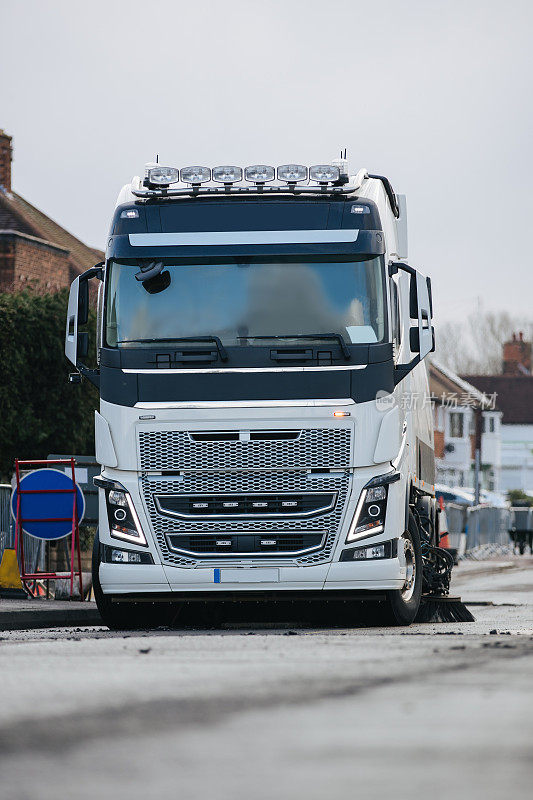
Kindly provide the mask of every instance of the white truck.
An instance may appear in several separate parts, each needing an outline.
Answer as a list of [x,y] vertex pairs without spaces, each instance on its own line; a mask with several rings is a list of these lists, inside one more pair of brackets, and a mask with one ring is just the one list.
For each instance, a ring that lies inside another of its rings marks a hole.
[[[375,601],[385,622],[410,624],[420,605],[425,570],[430,568],[439,541],[435,517],[433,431],[424,358],[434,349],[430,281],[407,264],[406,202],[383,176],[348,172],[344,158],[321,165],[174,167],[151,164],[120,191],[103,261],[76,279],[71,286],[66,333],[66,356],[76,367],[72,382],[85,377],[100,388],[100,410],[95,412],[95,452],[99,463],[99,531],[95,543],[93,570],[97,604],[105,622],[112,628],[141,626],[153,612],[199,601],[343,600],[354,605]],[[97,369],[85,365],[88,347],[89,279],[98,278]]]

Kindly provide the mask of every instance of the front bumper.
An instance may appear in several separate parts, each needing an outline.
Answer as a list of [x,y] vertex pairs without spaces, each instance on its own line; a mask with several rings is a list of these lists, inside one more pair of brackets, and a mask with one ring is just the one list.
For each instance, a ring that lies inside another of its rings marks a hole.
[[[398,481],[390,486],[384,532],[347,545],[345,541],[362,488],[371,478],[380,473],[380,467],[357,469],[350,477],[350,491],[338,529],[328,552],[320,554],[321,563],[302,563],[303,559],[258,558],[212,559],[202,562],[190,562],[184,566],[173,564],[160,546],[157,532],[153,531],[138,477],[135,473],[121,473],[109,470],[108,477],[121,483],[130,494],[138,514],[154,564],[101,563],[99,575],[103,593],[113,595],[140,594],[150,596],[163,593],[196,595],[208,593],[213,598],[227,591],[242,594],[251,593],[256,596],[267,593],[358,591],[381,591],[402,589],[405,578],[402,547],[397,549],[398,556],[393,558],[352,561],[340,561],[342,551],[348,547],[368,546],[399,538],[404,530],[405,500],[405,482]],[[103,490],[100,490],[100,542],[115,547],[132,547],[110,537]],[[383,464],[381,473],[388,471]]]
[[405,579],[405,568],[397,558],[363,562],[334,562],[324,565],[289,567],[203,567],[192,570],[158,565],[101,564],[99,575],[103,591],[107,594],[154,594],[171,592],[180,593],[208,593],[215,599],[218,592],[221,596],[227,591],[242,593],[286,592],[297,591],[354,590],[373,591],[401,589]]

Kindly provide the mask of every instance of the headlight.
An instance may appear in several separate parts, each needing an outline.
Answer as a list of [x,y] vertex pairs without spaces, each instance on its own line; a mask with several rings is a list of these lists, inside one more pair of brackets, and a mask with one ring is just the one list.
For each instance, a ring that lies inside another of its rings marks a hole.
[[148,545],[130,496],[128,492],[112,489],[106,489],[106,498],[109,528],[111,537],[144,546]]
[[231,184],[242,180],[242,169],[237,166],[218,166],[213,168],[213,180],[220,183]]
[[310,179],[319,183],[325,183],[338,181],[340,176],[339,168],[332,165],[315,165],[310,167],[309,173]]
[[262,165],[253,165],[245,168],[245,179],[250,182],[257,183],[265,183],[274,180],[275,175],[275,171],[272,166]]
[[110,504],[118,506],[126,507],[128,506],[127,497],[126,493],[121,491],[113,490],[109,490],[108,500]]
[[209,181],[211,178],[211,171],[209,167],[195,166],[192,166],[181,169],[181,178],[182,182],[193,184],[200,184]]
[[170,167],[153,167],[148,170],[147,178],[150,184],[167,185],[179,181],[179,169]]
[[399,473],[391,473],[373,479],[363,488],[346,539],[347,544],[355,541],[382,533],[384,529],[389,484],[400,479]]
[[306,180],[308,175],[308,170],[305,165],[288,164],[286,165],[282,165],[277,168],[277,173],[278,179],[288,183],[297,183]]

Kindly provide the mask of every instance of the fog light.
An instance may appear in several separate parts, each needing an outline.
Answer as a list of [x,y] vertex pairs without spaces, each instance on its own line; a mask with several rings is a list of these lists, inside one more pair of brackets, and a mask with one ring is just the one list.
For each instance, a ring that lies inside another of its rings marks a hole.
[[111,561],[115,563],[135,563],[139,564],[143,562],[142,561],[141,554],[133,552],[116,549],[112,549],[111,554]]
[[397,555],[397,540],[391,540],[369,547],[347,549],[342,551],[340,559],[341,562],[367,560],[374,560],[395,558]]

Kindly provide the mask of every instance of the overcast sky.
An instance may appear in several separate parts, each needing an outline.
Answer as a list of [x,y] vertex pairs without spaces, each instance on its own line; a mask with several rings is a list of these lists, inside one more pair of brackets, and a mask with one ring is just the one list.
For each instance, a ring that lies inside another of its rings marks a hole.
[[532,54],[533,2],[518,0],[373,1],[335,0],[69,0],[0,0],[0,27],[3,31],[0,67],[0,126],[14,137],[13,188],[88,243],[104,249],[109,220],[119,188],[159,152],[161,162],[182,166],[190,164],[319,163],[336,156],[340,147],[347,147],[350,167],[388,175],[397,191],[407,194],[411,263],[433,277],[437,321],[460,319],[482,297],[485,308],[533,316],[532,256],[527,240],[533,219]]

